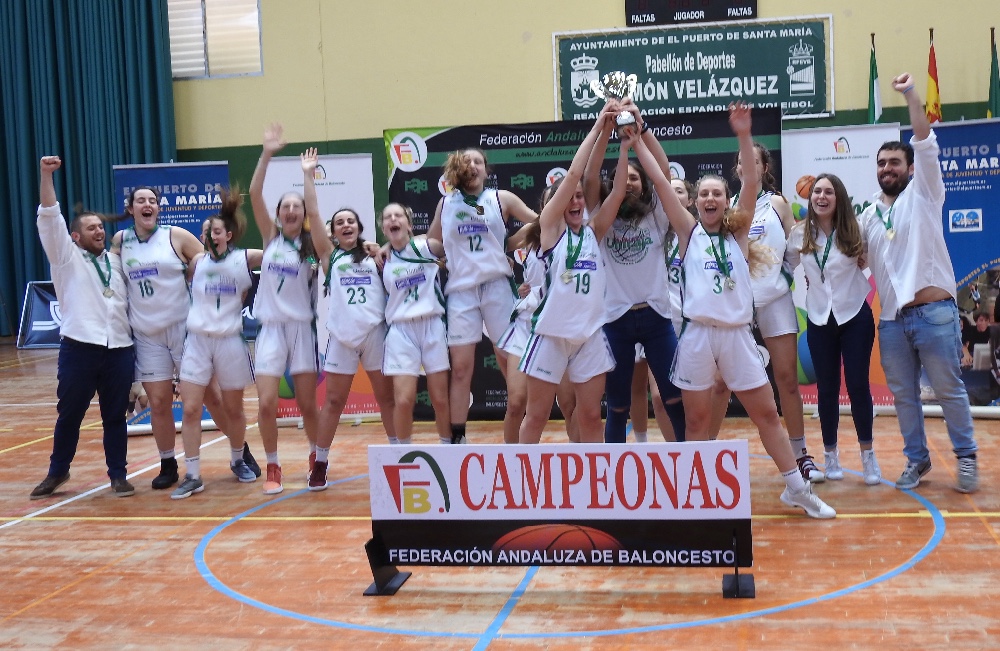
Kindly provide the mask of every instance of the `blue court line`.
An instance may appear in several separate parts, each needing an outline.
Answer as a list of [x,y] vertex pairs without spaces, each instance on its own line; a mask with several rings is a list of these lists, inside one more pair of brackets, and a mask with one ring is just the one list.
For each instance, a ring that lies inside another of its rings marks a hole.
[[529,583],[537,573],[539,566],[530,566],[524,577],[505,604],[494,620],[480,638],[473,651],[481,651],[486,649],[492,640],[497,638],[500,629],[526,590]]
[[[217,579],[205,563],[205,550],[213,538],[236,522],[269,506],[307,493],[306,488],[296,492],[260,505],[235,516],[228,521],[216,527],[206,535],[195,549],[194,560],[200,574],[212,588],[237,601],[271,613],[302,621],[331,627],[365,632],[422,637],[469,638],[478,640],[475,649],[485,649],[492,640],[592,637],[606,637],[702,627],[762,617],[832,600],[895,578],[924,559],[940,544],[946,529],[944,517],[934,504],[922,496],[909,490],[901,491],[921,503],[932,517],[935,532],[920,550],[904,563],[884,574],[846,588],[819,596],[770,608],[708,619],[650,626],[601,630],[502,634],[499,630],[513,611],[540,567],[532,565],[488,628],[481,634],[444,631],[413,630],[363,625],[311,616],[267,604],[233,590]],[[331,482],[331,486],[368,477],[363,474]],[[751,455],[769,460],[767,455]],[[892,485],[891,481],[883,480],[884,484]]]

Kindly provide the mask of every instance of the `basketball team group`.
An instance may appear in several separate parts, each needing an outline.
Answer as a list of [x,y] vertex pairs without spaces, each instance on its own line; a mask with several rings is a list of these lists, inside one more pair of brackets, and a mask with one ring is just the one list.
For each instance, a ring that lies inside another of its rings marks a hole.
[[[797,223],[775,185],[768,149],[753,141],[751,108],[741,103],[730,105],[728,121],[739,145],[732,176],[740,190],[732,197],[727,178],[671,179],[668,156],[632,100],[607,102],[562,177],[544,191],[538,213],[509,191],[491,187],[485,154],[475,147],[451,153],[443,168],[451,191],[440,200],[427,235],[414,236],[411,209],[392,202],[380,212],[385,246],[364,240],[360,216],[349,207],[321,216],[314,183],[317,150],[301,153],[303,188],[268,206],[262,193],[269,162],[285,145],[281,125],[268,127],[248,194],[264,250],[236,248],[246,229],[239,189],[222,190],[220,212],[205,222],[202,237],[159,223],[159,194],[147,186],[132,190],[125,209],[134,224],[106,242],[103,217],[87,212],[74,216],[68,233],[52,178],[63,162],[56,156],[42,157],[38,228],[63,314],[58,365],[58,411],[48,474],[29,497],[49,498],[68,480],[86,410],[97,393],[112,494],[126,497],[136,491],[126,476],[126,414],[133,377],[146,389],[161,467],[151,486],[181,500],[205,489],[200,462],[203,404],[229,441],[231,471],[241,483],[262,478],[265,495],[283,491],[278,422],[279,386],[289,376],[309,443],[308,490],[326,489],[331,447],[359,364],[369,377],[389,443],[410,445],[419,377],[424,375],[441,444],[464,444],[476,347],[485,332],[493,343],[509,394],[502,433],[505,443],[538,443],[557,400],[570,441],[625,443],[632,406],[635,440],[644,442],[647,385],[662,436],[667,441],[702,441],[717,437],[733,392],[740,401],[786,485],[779,499],[817,519],[837,515],[814,491],[813,484],[844,479],[838,437],[842,377],[847,388],[865,485],[883,483],[873,444],[873,406],[868,374],[877,326],[867,300],[872,275],[882,308],[878,325],[881,359],[903,437],[904,468],[894,487],[912,490],[931,469],[920,397],[920,374],[925,371],[940,403],[957,462],[957,491],[978,489],[977,446],[960,364],[961,338],[956,283],[942,228],[944,193],[937,142],[909,73],[891,82],[908,107],[913,133],[910,142],[885,142],[876,155],[880,194],[857,216],[843,182],[833,174],[818,174],[808,193],[808,215]],[[822,471],[807,450],[798,375],[796,310],[792,300],[792,271],[801,264],[806,281],[807,342],[815,370],[824,462]],[[263,474],[246,443],[245,387],[256,384],[259,431],[267,461]],[[262,325],[252,355],[242,333],[242,304],[257,266],[261,272],[252,312]],[[317,405],[317,316],[326,319],[325,403]],[[182,405],[183,473],[176,460],[173,397],[176,376]],[[612,174],[600,170],[613,135],[620,151]],[[759,329],[778,391],[773,390],[751,326]],[[317,292],[328,295],[329,313],[316,315]],[[523,282],[515,282],[511,253],[523,266]]]

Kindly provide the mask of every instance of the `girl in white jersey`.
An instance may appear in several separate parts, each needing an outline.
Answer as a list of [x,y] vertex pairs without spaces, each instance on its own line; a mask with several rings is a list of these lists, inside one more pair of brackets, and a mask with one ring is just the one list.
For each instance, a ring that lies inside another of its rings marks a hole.
[[186,338],[180,373],[179,391],[184,404],[182,428],[186,471],[184,479],[171,495],[172,499],[183,499],[204,489],[200,467],[201,425],[203,396],[214,376],[221,389],[223,407],[233,430],[226,432],[230,442],[230,468],[240,482],[250,483],[258,477],[242,458],[246,426],[243,398],[244,389],[254,382],[249,346],[242,336],[242,306],[245,295],[252,285],[251,268],[260,266],[262,251],[238,249],[233,246],[245,232],[246,222],[240,208],[242,202],[238,189],[220,191],[221,205],[219,213],[210,219],[205,252],[194,257],[189,268],[191,280],[191,306],[188,313]]
[[438,259],[445,254],[441,241],[429,237],[414,239],[412,235],[412,213],[409,208],[397,203],[389,203],[382,212],[382,228],[391,250],[381,273],[387,296],[385,317],[388,328],[385,343],[383,374],[393,377],[394,423],[399,444],[407,444],[411,442],[418,378],[422,371],[426,376],[427,387],[440,443],[453,443],[449,425],[448,392],[449,359],[446,335],[444,298],[441,292]]
[[329,334],[324,364],[326,391],[326,399],[320,415],[316,457],[309,481],[309,491],[321,491],[326,489],[329,452],[359,364],[363,367],[369,379],[389,442],[398,443],[394,425],[392,383],[382,373],[386,329],[385,318],[386,294],[375,262],[364,250],[365,242],[361,236],[363,225],[355,211],[345,208],[337,211],[329,222],[336,246],[331,254],[321,261],[326,280],[324,286],[329,295],[329,307],[326,326]]
[[[488,169],[484,152],[476,147],[450,153],[444,167],[444,180],[454,189],[439,202],[427,235],[443,243],[449,275],[445,288],[448,323],[448,342],[451,359],[450,399],[452,442],[464,442],[476,346],[481,341],[484,328],[494,345],[506,329],[514,303],[513,273],[506,256],[507,224],[511,217],[522,222],[534,221],[538,216],[510,191],[486,188]],[[501,370],[505,367],[505,353],[496,349]]]
[[[132,190],[126,202],[126,214],[134,219],[133,226],[114,234],[112,251],[121,255],[128,283],[129,319],[135,343],[136,360],[135,377],[141,382],[149,400],[151,426],[161,463],[160,472],[152,481],[152,489],[168,489],[180,480],[175,455],[176,429],[173,412],[173,380],[180,369],[190,300],[186,276],[187,265],[205,249],[193,233],[178,227],[158,225],[159,195],[154,188],[140,187]],[[217,385],[211,383],[203,398],[215,422],[224,432],[232,433]],[[245,449],[249,461],[253,459]]]
[[875,334],[873,313],[866,299],[872,289],[859,264],[863,251],[861,232],[846,187],[836,175],[820,173],[813,185],[806,218],[793,228],[787,244],[786,258],[793,270],[801,262],[806,277],[807,339],[817,377],[818,409],[825,451],[825,477],[831,480],[843,479],[843,471],[839,459],[838,445],[841,369],[850,400],[852,417],[861,451],[864,481],[868,486],[881,483],[881,473],[873,448],[873,409],[869,373]]
[[[768,149],[759,143],[754,143],[754,165],[762,186],[757,194],[754,215],[748,236],[767,252],[766,263],[751,280],[754,299],[755,320],[769,354],[782,413],[800,471],[805,479],[814,483],[822,482],[826,477],[816,466],[806,447],[802,401],[798,381],[797,344],[798,322],[791,292],[792,274],[783,261],[787,237],[795,223],[788,201],[776,191],[772,168],[772,158]],[[744,168],[737,158],[734,170],[736,177],[741,178]]]
[[[683,261],[684,323],[672,372],[672,380],[682,389],[687,421],[687,440],[708,440],[712,408],[711,399],[716,373],[735,391],[758,430],[762,443],[781,473],[786,486],[780,498],[786,505],[801,507],[812,517],[833,518],[837,513],[816,496],[801,475],[779,417],[763,364],[750,332],[753,311],[753,298],[750,286],[750,253],[748,233],[759,180],[754,166],[744,167],[741,198],[734,210],[729,210],[728,186],[721,177],[705,176],[698,183],[696,203],[701,221],[696,220],[678,200],[644,143],[639,142],[636,148],[639,159],[648,169],[679,239],[679,251]],[[741,161],[752,161],[751,116],[749,107],[742,103],[730,105],[730,125],[738,138]]]
[[520,443],[537,443],[550,414],[557,386],[566,371],[574,386],[577,400],[574,416],[577,420],[581,442],[599,442],[603,440],[600,406],[605,387],[605,374],[615,366],[603,329],[606,278],[603,259],[599,243],[610,226],[625,194],[628,142],[623,144],[617,168],[617,182],[608,198],[592,215],[589,224],[584,224],[585,203],[581,181],[583,169],[602,130],[614,129],[618,102],[608,102],[578,150],[565,176],[558,183],[538,219],[541,225],[540,256],[544,259],[546,271],[541,303],[534,313],[531,334],[519,367],[528,377],[528,397],[526,414],[519,432]]
[[[544,262],[538,257],[541,233],[540,224],[536,221],[524,226],[510,239],[523,260],[524,282],[518,287],[518,297],[509,326],[496,345],[507,354],[506,374],[507,394],[507,408],[504,420],[504,443],[518,443],[519,431],[526,411],[528,388],[527,376],[518,368],[531,332],[532,317],[540,302],[545,276]],[[573,442],[579,442],[579,433],[573,413],[576,405],[575,390],[565,373],[556,391],[556,402],[565,420],[568,438]],[[554,186],[550,186],[542,192],[542,206],[550,199]]]
[[[672,327],[664,247],[670,224],[662,208],[662,200],[649,184],[646,171],[638,164],[630,163],[625,173],[626,196],[612,225],[600,242],[607,270],[608,284],[604,330],[615,359],[615,366],[607,378],[607,417],[604,437],[606,442],[623,443],[626,439],[626,429],[632,398],[631,390],[637,345],[642,346],[649,369],[658,380],[664,408],[672,424],[672,430],[679,441],[684,441],[685,422],[680,391],[669,382],[670,367],[676,347],[676,335]],[[584,188],[589,210],[596,206],[604,187],[600,179],[600,173],[611,131],[606,130],[597,141],[584,173]],[[647,129],[636,137],[647,140],[647,148],[656,144],[655,135]],[[657,162],[663,175],[670,175],[665,154]],[[643,393],[641,407],[646,410],[646,401]],[[630,101],[622,105],[635,108]]]
[[[262,325],[255,344],[255,368],[259,405],[258,423],[267,459],[267,477],[262,489],[265,494],[277,494],[283,490],[281,466],[278,455],[277,407],[279,383],[286,371],[292,376],[296,400],[310,445],[309,475],[314,464],[318,414],[315,399],[318,370],[318,361],[315,323],[316,273],[317,259],[328,257],[333,248],[319,216],[314,181],[317,153],[314,147],[301,155],[303,174],[303,195],[293,192],[284,193],[277,204],[277,220],[272,218],[263,197],[264,181],[269,160],[285,146],[281,124],[274,123],[265,131],[262,153],[251,181],[250,194],[255,221],[261,233],[264,249],[260,280],[255,298],[254,315]],[[314,239],[309,232],[322,234]]]

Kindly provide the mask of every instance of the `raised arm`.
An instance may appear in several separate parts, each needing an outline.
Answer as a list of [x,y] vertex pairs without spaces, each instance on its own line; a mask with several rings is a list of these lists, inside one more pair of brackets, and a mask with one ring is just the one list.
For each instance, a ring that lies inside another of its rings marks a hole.
[[628,176],[628,152],[638,138],[633,134],[629,134],[621,141],[619,156],[611,192],[605,200],[591,216],[590,224],[598,241],[602,240],[613,223],[623,200],[625,196]]
[[[657,158],[650,149],[645,138],[640,136],[635,143],[635,150],[640,163],[646,171],[661,202],[668,219],[678,237],[680,255],[684,256],[691,232],[697,222],[687,208],[681,204],[668,179],[662,169],[669,169],[669,162],[664,168],[657,163]],[[659,142],[653,139],[653,148],[665,155]]]
[[40,161],[40,205],[43,207],[50,207],[55,206],[58,201],[54,185],[53,175],[55,170],[61,168],[61,159],[57,156],[43,156]]
[[250,198],[255,222],[261,234],[264,247],[277,236],[277,228],[270,214],[263,196],[263,190],[267,167],[272,157],[287,144],[283,137],[283,126],[279,123],[273,123],[264,131],[263,147],[261,155],[254,171],[249,189]]
[[930,126],[919,94],[915,87],[912,77],[907,71],[892,79],[892,85],[895,90],[902,94],[906,103],[915,141],[922,141],[930,135]]
[[[594,211],[600,202],[601,184],[600,173],[606,153],[608,143],[614,126],[608,124],[607,128],[603,128],[595,143],[587,160],[583,177],[583,188],[585,203],[588,211]],[[616,106],[615,111],[621,110]]]
[[[629,97],[624,103],[623,108],[631,112],[636,121],[636,126],[640,133],[640,137],[655,160],[655,165],[669,182],[671,176],[668,157],[665,151],[652,131],[646,127],[638,108]],[[648,173],[652,165],[645,165],[644,163],[643,167]],[[663,201],[662,195],[660,200]]]
[[[738,140],[739,146],[738,156],[742,172],[742,180],[739,198],[736,208],[743,211],[745,215],[753,216],[756,208],[756,198],[761,188],[761,182],[755,160],[751,129],[752,125],[751,110],[748,104],[741,102],[736,102],[729,105],[729,123]],[[734,234],[744,249],[749,230],[751,219],[747,219],[744,227]]]
[[541,226],[541,251],[546,251],[555,245],[564,229],[563,214],[577,190],[581,180],[585,166],[595,142],[603,128],[610,128],[611,122],[614,112],[609,110],[610,103],[603,108],[591,130],[578,149],[567,172],[558,189],[543,209],[539,217],[539,222]]
[[303,194],[307,224],[312,237],[313,243],[317,256],[325,272],[333,247],[332,241],[326,234],[325,226],[320,215],[317,193],[315,187],[315,172],[318,162],[318,150],[314,147],[308,149],[300,155],[300,159],[303,172]]

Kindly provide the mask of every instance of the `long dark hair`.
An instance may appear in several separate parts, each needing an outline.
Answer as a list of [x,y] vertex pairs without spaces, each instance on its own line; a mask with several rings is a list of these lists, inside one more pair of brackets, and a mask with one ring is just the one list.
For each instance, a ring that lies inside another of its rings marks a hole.
[[[361,262],[367,255],[364,250],[364,246],[366,242],[362,236],[363,230],[363,224],[357,212],[349,207],[342,207],[334,212],[329,221],[332,235],[334,228],[334,221],[337,215],[341,213],[349,213],[354,216],[357,225],[358,235],[355,247],[352,251],[352,260],[355,264]],[[340,246],[339,241],[336,245]]]
[[816,252],[819,248],[816,242],[817,216],[813,208],[811,196],[817,182],[826,178],[831,184],[834,190],[836,205],[833,217],[833,227],[836,234],[835,242],[838,248],[845,256],[852,258],[858,258],[863,251],[860,230],[846,186],[835,174],[823,173],[817,176],[811,188],[806,220],[807,224],[803,235],[802,253],[809,254]]
[[[636,161],[630,160],[628,166],[636,171],[640,178],[641,190],[638,196],[626,193],[617,213],[617,218],[627,221],[637,221],[643,217],[655,207],[657,199],[647,174],[640,164]],[[602,202],[609,196],[612,190],[616,168],[608,177],[606,181],[602,182],[600,196]]]
[[[762,144],[756,141],[752,144],[760,158],[763,170],[761,176],[761,186],[764,191],[780,196],[780,191],[777,189],[776,180],[773,174],[773,157],[770,151]],[[739,151],[734,155],[734,161],[731,173],[734,180],[738,180],[738,175],[736,171],[739,160]]]

